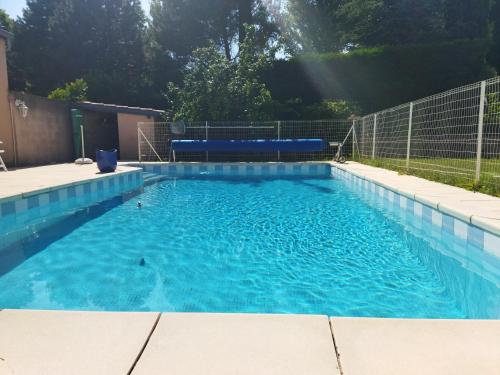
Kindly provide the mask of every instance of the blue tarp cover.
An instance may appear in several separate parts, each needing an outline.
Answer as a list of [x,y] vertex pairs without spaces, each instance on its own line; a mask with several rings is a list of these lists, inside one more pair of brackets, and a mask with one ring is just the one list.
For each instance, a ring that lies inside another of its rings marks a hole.
[[326,142],[321,139],[284,139],[278,140],[207,140],[172,140],[172,149],[177,152],[203,152],[208,151],[227,152],[311,152],[322,151],[326,146]]

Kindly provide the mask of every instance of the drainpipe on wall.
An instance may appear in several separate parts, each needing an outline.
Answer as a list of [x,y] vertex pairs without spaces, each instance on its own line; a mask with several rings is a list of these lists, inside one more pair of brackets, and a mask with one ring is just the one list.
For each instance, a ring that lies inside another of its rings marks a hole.
[[16,99],[10,95],[9,96],[9,106],[10,116],[11,122],[10,120],[11,128],[12,141],[13,151],[13,163],[15,168],[17,168],[17,142],[16,129],[14,119],[14,114],[12,108],[12,102]]

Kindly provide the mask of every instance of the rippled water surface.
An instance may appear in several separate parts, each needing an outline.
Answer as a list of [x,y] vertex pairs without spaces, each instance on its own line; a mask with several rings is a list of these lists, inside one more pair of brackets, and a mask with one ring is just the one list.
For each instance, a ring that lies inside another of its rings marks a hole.
[[486,262],[476,250],[431,233],[432,229],[417,225],[410,216],[387,207],[387,202],[379,201],[368,193],[353,190],[343,182],[332,179],[305,179],[269,180],[247,179],[222,180],[202,179],[176,179],[148,187],[144,193],[123,202],[117,198],[73,215],[60,224],[39,234],[37,238],[7,251],[22,253],[28,259],[9,268],[0,277],[0,307],[9,308],[162,311],[292,313],[317,313],[341,316],[418,317],[443,318],[495,317],[499,312],[499,294],[496,266]]

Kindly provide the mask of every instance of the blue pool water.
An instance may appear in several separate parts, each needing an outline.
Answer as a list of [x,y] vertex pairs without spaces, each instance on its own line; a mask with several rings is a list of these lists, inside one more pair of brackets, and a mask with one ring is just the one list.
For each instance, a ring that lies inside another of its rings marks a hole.
[[[124,199],[120,197],[75,213],[60,223],[35,235],[32,239],[0,251],[9,252],[3,259],[12,259],[11,263],[0,266],[0,308],[155,311],[294,313],[309,313],[349,316],[452,318],[500,318],[500,265],[477,249],[415,221],[413,216],[392,206],[375,195],[334,179],[194,179],[170,179],[146,188],[144,193]],[[14,261],[26,257],[23,262]]]

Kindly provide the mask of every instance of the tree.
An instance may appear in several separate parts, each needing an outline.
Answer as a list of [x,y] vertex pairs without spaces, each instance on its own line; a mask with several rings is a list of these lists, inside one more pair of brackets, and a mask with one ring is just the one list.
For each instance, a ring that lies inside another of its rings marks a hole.
[[141,90],[144,83],[143,75],[145,62],[144,41],[145,18],[139,0],[29,0],[21,18],[15,24],[15,37],[12,48],[12,64],[14,68],[14,78],[23,85],[16,85],[18,89],[26,89],[36,94],[45,95],[55,88],[82,77],[86,80],[89,86],[89,97],[94,100],[134,105],[141,102]]
[[444,0],[346,0],[339,8],[337,14],[341,30],[340,37],[345,45],[377,46],[382,45],[398,45],[435,42],[443,39],[445,35],[444,30],[445,23],[444,16]]
[[239,55],[240,45],[245,36],[244,24],[257,26],[254,41],[262,51],[268,49],[278,36],[278,29],[270,18],[261,0],[212,0],[208,1],[190,0],[153,0],[151,4],[151,18],[148,31],[151,84],[155,92],[161,92],[166,86],[168,82],[181,83],[183,79],[183,69],[193,55],[193,51],[199,48],[212,46],[221,52],[227,60],[233,60]]
[[306,52],[329,52],[342,50],[344,47],[340,39],[340,34],[338,15],[338,11],[343,2],[342,0],[315,0],[311,1],[297,0],[289,0],[285,26],[288,31],[291,50]]
[[3,9],[0,9],[0,29],[3,29],[7,31],[12,31],[14,24],[14,22]]
[[249,26],[245,28],[245,40],[241,43],[239,59],[228,60],[216,45],[200,48],[194,51],[193,57],[185,70],[184,81],[181,89],[172,83],[168,87],[167,97],[171,102],[175,118],[193,121],[210,120],[260,120],[269,119],[272,100],[270,92],[260,79],[260,73],[269,66],[274,58],[275,48],[263,53],[256,44],[257,34],[256,27]]
[[491,28],[490,19],[490,13],[495,0],[445,0],[445,25],[447,38],[452,39],[484,39],[489,37]]
[[77,102],[86,100],[87,98],[88,84],[82,79],[78,79],[74,81],[66,84],[64,88],[58,88],[53,91],[48,95],[48,99],[55,100],[61,100],[73,102]]
[[488,57],[488,61],[495,67],[497,72],[500,72],[500,0],[496,0],[491,12],[490,19],[490,23],[492,28],[491,39],[491,47],[490,52]]

